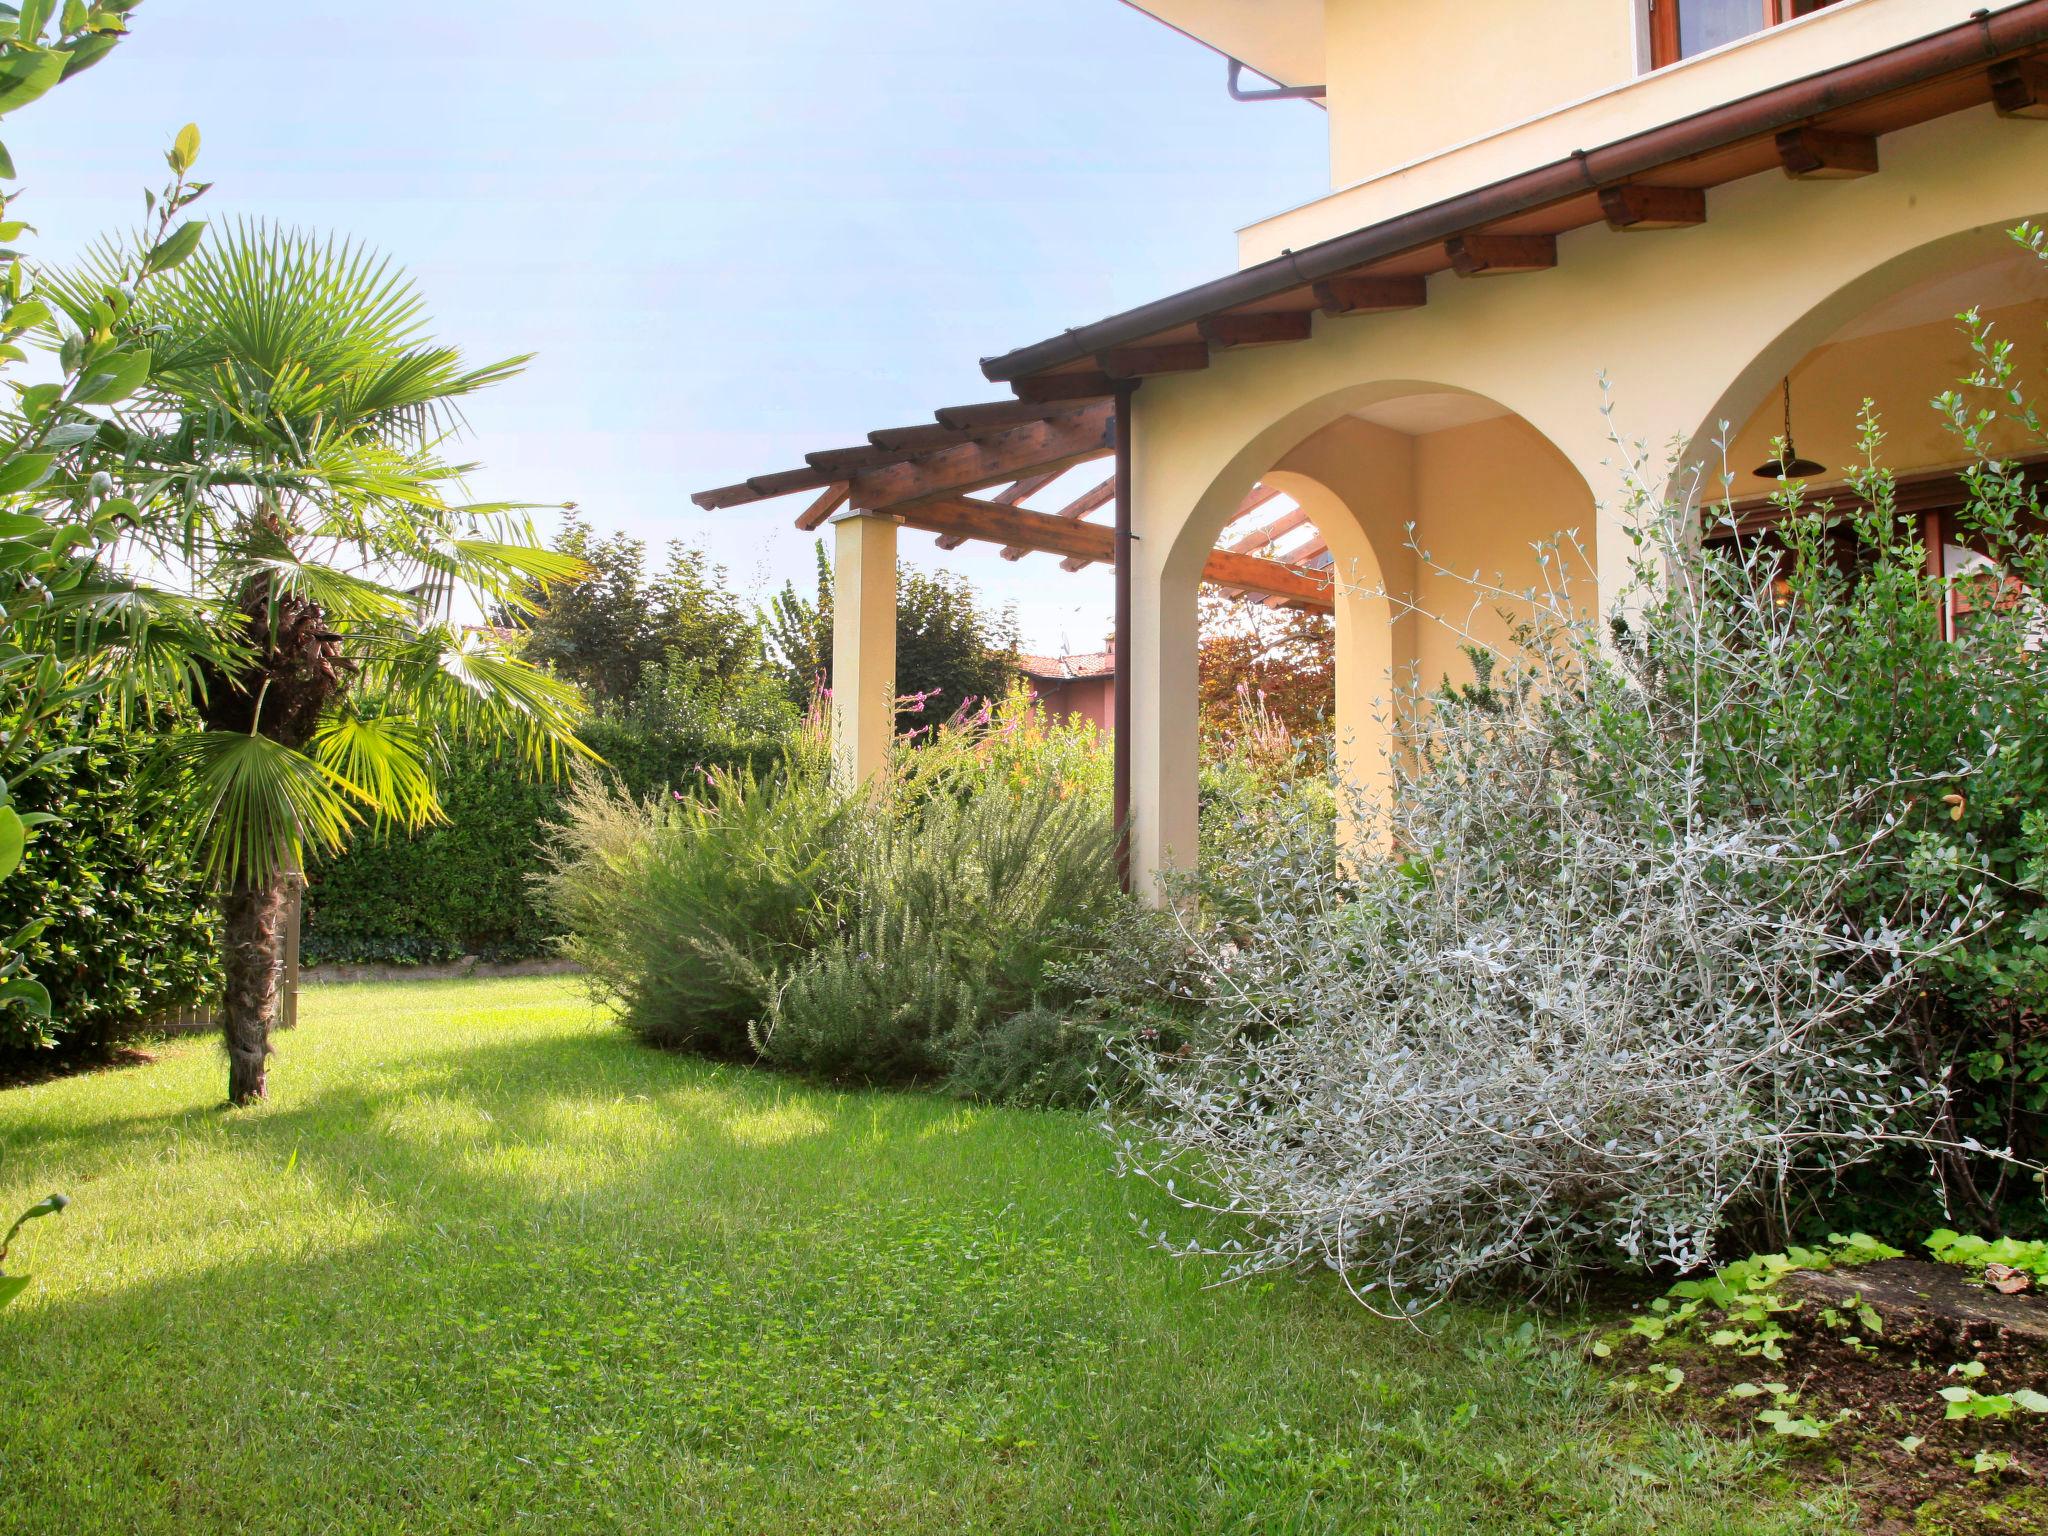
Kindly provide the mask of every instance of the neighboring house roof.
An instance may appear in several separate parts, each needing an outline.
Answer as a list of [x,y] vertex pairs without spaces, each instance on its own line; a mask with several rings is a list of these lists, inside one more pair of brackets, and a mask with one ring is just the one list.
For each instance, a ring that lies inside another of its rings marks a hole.
[[1059,656],[1046,656],[1021,653],[1016,657],[1019,670],[1029,677],[1045,681],[1066,681],[1114,676],[1116,672],[1114,651],[1104,651]]

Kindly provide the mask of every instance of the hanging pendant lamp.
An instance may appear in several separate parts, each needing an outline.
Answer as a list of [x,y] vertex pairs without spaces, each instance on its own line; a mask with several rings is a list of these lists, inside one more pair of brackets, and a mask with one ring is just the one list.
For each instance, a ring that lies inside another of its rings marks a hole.
[[1758,477],[1777,480],[1806,479],[1825,473],[1825,465],[1797,456],[1792,434],[1790,381],[1788,375],[1783,382],[1783,431],[1780,444],[1781,454],[1756,467],[1752,472]]

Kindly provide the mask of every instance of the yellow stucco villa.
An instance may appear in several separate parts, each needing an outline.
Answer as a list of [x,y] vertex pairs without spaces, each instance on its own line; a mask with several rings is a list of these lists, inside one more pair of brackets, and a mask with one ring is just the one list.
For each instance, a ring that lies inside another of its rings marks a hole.
[[[2006,335],[2034,341],[2048,322],[2048,281],[2005,232],[2048,211],[2048,0],[1375,0],[1134,0],[1140,8],[1226,57],[1233,90],[1312,98],[1327,111],[1333,186],[1328,195],[1242,230],[1238,272],[983,362],[1017,398],[960,407],[696,499],[711,508],[808,493],[799,527],[833,524],[839,571],[834,739],[844,772],[863,778],[885,761],[893,716],[895,539],[900,525],[1118,569],[1118,774],[1136,880],[1191,858],[1196,845],[1197,593],[1205,580],[1287,603],[1334,607],[1338,648],[1337,737],[1359,774],[1378,751],[1373,705],[1395,667],[1448,676],[1464,666],[1453,635],[1397,613],[1432,601],[1413,544],[1447,567],[1532,585],[1536,542],[1578,529],[1589,591],[1613,597],[1630,553],[1613,432],[1652,445],[1651,462],[1729,464],[1738,502],[1775,488],[1748,470],[1770,458],[1788,390],[1797,403],[1799,453],[1838,472],[1854,460],[1857,406],[1873,397],[1890,432],[1887,455],[1939,550],[1959,454],[1926,405],[1971,366],[1954,314],[1978,304]],[[1319,536],[1291,557],[1261,556],[1255,510],[1277,491]],[[1057,512],[1019,505],[1058,473],[1095,458],[1115,460],[1104,483]]]

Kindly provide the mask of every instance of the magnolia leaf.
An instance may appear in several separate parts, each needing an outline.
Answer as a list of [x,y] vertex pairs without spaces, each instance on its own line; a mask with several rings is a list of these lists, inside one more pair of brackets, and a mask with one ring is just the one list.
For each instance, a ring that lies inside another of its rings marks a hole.
[[188,123],[181,128],[176,136],[170,156],[172,167],[181,174],[194,163],[200,148],[200,133],[195,123]]
[[25,47],[0,56],[0,114],[11,112],[35,100],[58,83],[70,55],[64,51]]
[[69,55],[60,74],[60,80],[68,80],[97,63],[109,53],[119,42],[121,34],[112,32],[90,34],[69,45]]
[[0,807],[0,878],[6,878],[19,864],[26,845],[26,829],[20,815],[11,807]]
[[54,461],[54,455],[48,453],[19,454],[0,464],[0,495],[11,494],[33,488],[47,478]]
[[110,358],[95,361],[92,372],[84,378],[72,397],[76,403],[89,405],[114,403],[131,395],[147,381],[152,364],[151,354],[146,348],[117,353]]
[[195,251],[205,231],[205,220],[188,220],[176,229],[148,253],[144,263],[145,270],[153,273],[166,271],[180,264]]
[[15,34],[21,43],[32,46],[38,44],[51,16],[56,8],[55,0],[21,0]]
[[52,1015],[52,999],[46,987],[31,977],[17,976],[0,983],[0,1005],[19,1002],[29,1014],[38,1018],[49,1019]]
[[21,1275],[0,1275],[0,1309],[4,1307],[21,1294],[27,1288],[28,1278]]

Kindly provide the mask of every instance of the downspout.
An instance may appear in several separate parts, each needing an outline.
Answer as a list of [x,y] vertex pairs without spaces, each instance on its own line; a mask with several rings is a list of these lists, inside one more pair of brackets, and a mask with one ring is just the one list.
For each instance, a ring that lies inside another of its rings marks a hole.
[[1120,888],[1128,895],[1132,890],[1131,846],[1132,724],[1132,655],[1131,644],[1133,573],[1132,485],[1133,399],[1136,382],[1120,383],[1115,394],[1114,439],[1114,522],[1113,545],[1114,594],[1113,815],[1116,831],[1116,863]]
[[1244,89],[1241,82],[1246,66],[1238,59],[1231,56],[1228,60],[1227,87],[1231,99],[1238,102],[1253,102],[1295,100],[1321,101],[1327,96],[1327,87],[1323,85],[1288,86],[1276,85],[1269,88]]

